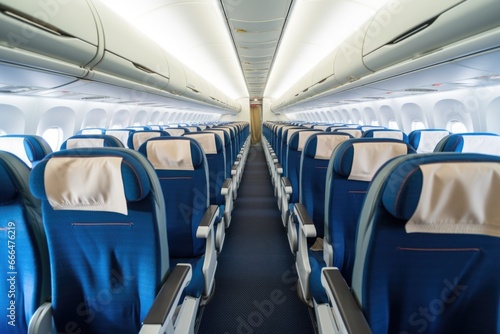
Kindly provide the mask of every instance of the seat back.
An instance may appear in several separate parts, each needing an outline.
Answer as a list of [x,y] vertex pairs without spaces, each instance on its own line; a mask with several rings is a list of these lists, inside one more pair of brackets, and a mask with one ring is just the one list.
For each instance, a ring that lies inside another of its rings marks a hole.
[[340,144],[332,155],[327,172],[325,201],[326,205],[325,218],[325,242],[324,257],[326,265],[338,267],[349,286],[351,283],[352,271],[354,260],[354,249],[358,220],[368,187],[373,177],[380,167],[389,160],[395,157],[415,152],[411,146],[401,140],[387,139],[362,138],[348,140]]
[[69,329],[86,333],[137,333],[158,292],[169,267],[169,261],[163,197],[157,176],[150,163],[140,154],[132,150],[120,148],[80,148],[56,152],[35,167],[30,176],[30,186],[32,193],[42,201],[43,222],[48,240],[52,281],[52,313],[56,332],[64,332]]
[[475,153],[479,153],[496,155],[500,155],[500,136],[496,134],[476,132],[477,133],[470,133],[452,134],[445,137],[436,145],[435,152],[452,152]]
[[333,151],[340,143],[351,138],[348,134],[324,133],[321,133],[310,136],[305,145],[301,158],[299,196],[299,202],[305,206],[309,215],[315,224],[316,232],[317,237],[323,237],[324,233],[324,229],[325,199],[324,201],[327,169],[330,158]]
[[354,138],[361,138],[363,134],[363,131],[360,129],[349,127],[337,127],[339,128],[334,128],[332,132],[339,132],[346,133],[350,135]]
[[137,130],[128,128],[126,129],[107,129],[105,133],[106,135],[110,135],[115,137],[119,139],[122,143],[124,147],[128,148],[128,141],[131,134]]
[[352,289],[374,333],[423,333],[498,333],[500,329],[498,318],[500,311],[500,273],[497,268],[500,255],[500,207],[496,199],[500,198],[500,157],[477,154],[432,153],[424,155],[410,155],[394,159],[382,168],[372,182],[361,214],[357,239]]
[[201,146],[205,154],[209,170],[210,203],[210,204],[221,205],[225,205],[225,199],[221,192],[222,185],[226,178],[226,162],[225,151],[220,138],[216,133],[203,131],[202,132],[188,133],[183,136],[195,139]]
[[106,130],[105,128],[83,128],[76,133],[76,135],[100,135],[105,134]]
[[419,153],[428,153],[433,152],[435,148],[439,141],[450,134],[450,132],[446,130],[442,129],[423,129],[419,130],[415,130],[409,133],[409,142],[415,149]]
[[202,132],[214,133],[218,135],[219,139],[221,139],[221,142],[224,149],[225,155],[225,161],[226,165],[225,170],[225,178],[231,178],[232,154],[231,143],[229,134],[225,131],[221,129],[216,128],[212,128],[210,129],[205,130]]
[[161,136],[171,136],[167,132],[160,130],[137,130],[139,131],[132,132],[129,136],[127,144],[128,147],[134,149],[134,150],[138,150],[141,145],[146,141],[151,138],[153,138]]
[[78,148],[106,147],[124,147],[121,141],[117,138],[113,136],[107,135],[99,135],[97,134],[93,135],[90,134],[86,135],[76,135],[69,138],[61,145],[61,150],[67,149]]
[[31,195],[29,188],[29,178],[30,170],[21,159],[8,152],[0,152],[0,236],[2,260],[0,265],[3,275],[3,281],[0,287],[0,306],[3,311],[3,318],[0,324],[0,333],[27,333],[29,321],[38,307],[50,298],[50,271],[47,244],[41,217],[41,206],[40,201]]
[[209,192],[208,169],[207,161],[202,148],[195,139],[187,137],[157,137],[148,140],[139,148],[139,152],[146,156],[154,167],[159,178],[163,191],[166,210],[169,251],[171,259],[182,258],[195,258],[203,255],[205,251],[205,239],[196,237],[196,231],[203,216],[209,205]]
[[46,141],[41,137],[34,135],[5,135],[0,137],[0,150],[12,153],[20,158],[27,166],[31,168],[53,151],[52,150]]

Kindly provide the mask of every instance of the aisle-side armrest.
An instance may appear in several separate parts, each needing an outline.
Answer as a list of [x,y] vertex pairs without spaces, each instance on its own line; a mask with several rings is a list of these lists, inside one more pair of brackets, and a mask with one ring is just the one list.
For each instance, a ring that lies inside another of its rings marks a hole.
[[221,187],[221,195],[225,196],[226,195],[228,194],[231,188],[232,180],[231,178],[226,178],[223,183]]
[[169,332],[166,330],[172,328],[173,317],[181,296],[184,289],[189,283],[191,281],[192,273],[191,265],[187,264],[177,264],[168,276],[166,281],[162,286],[151,308],[145,318],[140,333],[143,334]]
[[316,237],[316,230],[313,222],[305,207],[302,203],[296,203],[294,206],[294,213],[300,228],[304,233],[305,237],[309,238],[310,237]]
[[285,191],[285,193],[289,195],[290,194],[293,192],[292,185],[290,181],[287,176],[282,176],[281,178],[281,182],[282,186]]
[[360,334],[371,334],[372,332],[358,304],[338,268],[330,267],[322,268],[321,282],[326,291],[332,305],[333,311],[336,319],[342,321],[342,323],[337,325],[341,333]]
[[203,216],[199,226],[197,230],[196,235],[198,238],[206,238],[208,237],[210,232],[213,228],[215,222],[218,217],[219,213],[219,206],[217,205],[210,205],[205,212],[204,216]]

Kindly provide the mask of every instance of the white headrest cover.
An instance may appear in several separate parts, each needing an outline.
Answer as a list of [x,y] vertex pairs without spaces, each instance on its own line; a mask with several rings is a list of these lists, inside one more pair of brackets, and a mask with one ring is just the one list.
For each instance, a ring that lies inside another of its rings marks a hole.
[[379,143],[381,142],[367,144],[366,141],[362,143],[354,143],[353,146],[354,151],[353,162],[350,174],[348,178],[350,180],[366,181],[370,182],[374,175],[383,164],[389,160],[395,157],[407,154],[408,150],[406,144],[400,143]]
[[391,138],[401,140],[403,139],[403,133],[399,131],[374,131],[373,133],[373,137],[376,138]]
[[349,134],[355,138],[361,138],[362,134],[362,131],[358,129],[339,129],[339,130],[335,132],[341,132]]
[[170,128],[165,129],[165,131],[169,133],[172,136],[180,136],[184,135],[185,131],[184,129]]
[[160,133],[156,132],[137,132],[133,134],[133,149],[138,150],[141,145],[149,139],[151,138],[160,137]]
[[199,132],[198,134],[191,136],[188,134],[184,136],[189,137],[195,139],[200,145],[202,147],[205,154],[217,154],[217,151],[215,137],[218,134],[212,133],[201,133]]
[[220,130],[217,130],[213,129],[215,130],[210,129],[210,130],[206,132],[209,132],[214,133],[218,135],[222,142],[222,146],[225,147],[225,140],[224,131]]
[[44,181],[46,194],[50,205],[55,210],[71,210],[115,212],[128,215],[127,206],[122,178],[121,167],[122,158],[118,157],[96,157],[86,158],[64,157],[57,157],[49,160],[45,168]]
[[420,134],[420,141],[418,145],[417,152],[418,153],[428,153],[433,152],[436,146],[440,140],[449,134],[449,132],[445,131],[422,131]]
[[91,129],[82,129],[80,132],[80,134],[84,135],[95,134],[102,134],[102,130],[100,129],[95,129],[89,128]]
[[156,170],[194,170],[191,154],[190,141],[188,140],[155,140],[147,142],[147,157]]
[[119,139],[125,147],[128,147],[128,138],[130,134],[130,131],[126,130],[120,131],[121,130],[117,130],[115,131],[107,131],[106,134],[111,135]]
[[335,135],[318,135],[317,138],[317,143],[316,150],[315,159],[329,160],[331,156],[333,151],[338,145],[344,141],[349,139],[349,136]]
[[407,232],[481,234],[500,237],[500,206],[498,202],[498,191],[500,187],[500,167],[498,163],[455,163],[429,164],[420,166],[423,176],[423,183],[417,208],[405,227]]
[[463,140],[464,140],[462,152],[465,153],[479,153],[495,155],[500,155],[500,136],[492,136],[484,135],[486,136],[478,135],[474,135],[470,136],[463,136]]
[[301,131],[304,129],[289,129],[287,133],[287,143],[291,142],[290,141],[291,136],[295,133],[299,131]]
[[331,126],[325,125],[317,125],[313,127],[315,128],[313,129],[315,129],[319,130],[324,131],[329,127]]
[[94,138],[75,138],[73,139],[68,139],[66,143],[66,149],[79,148],[104,147],[104,139]]
[[321,131],[301,131],[299,134],[298,147],[297,151],[303,151],[305,145],[308,139],[314,134],[321,133]]
[[32,167],[32,163],[27,156],[26,151],[24,145],[24,138],[20,137],[0,137],[0,150],[12,153],[18,157],[27,165],[31,168]]

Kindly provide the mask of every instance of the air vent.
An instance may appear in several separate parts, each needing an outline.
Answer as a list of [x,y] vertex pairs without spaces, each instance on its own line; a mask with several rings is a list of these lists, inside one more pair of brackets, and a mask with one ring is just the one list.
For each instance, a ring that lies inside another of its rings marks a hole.
[[439,90],[433,89],[417,88],[411,88],[409,89],[405,89],[406,92],[410,92],[423,93],[437,92]]
[[195,93],[199,94],[200,92],[197,90],[191,87],[188,86],[186,87]]
[[86,97],[82,97],[81,100],[99,100],[110,99],[110,97],[108,96],[88,96]]

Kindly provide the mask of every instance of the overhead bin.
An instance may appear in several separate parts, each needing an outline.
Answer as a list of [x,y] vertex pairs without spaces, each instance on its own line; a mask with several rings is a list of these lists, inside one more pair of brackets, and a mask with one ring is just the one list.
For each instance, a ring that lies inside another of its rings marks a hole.
[[127,22],[106,6],[99,1],[92,1],[98,12],[99,19],[104,31],[104,53],[102,59],[91,69],[96,72],[103,72],[123,79],[132,81],[146,86],[155,88],[160,90],[168,86],[169,82],[169,69],[167,60],[160,46]]
[[0,55],[0,61],[29,66],[61,73],[78,76],[84,75],[86,66],[94,61],[99,53],[98,42],[100,33],[96,24],[93,10],[85,0],[74,0],[70,2],[54,1],[9,1],[1,0],[0,5],[0,45],[4,47]]
[[421,0],[417,1],[407,0],[400,0],[395,8],[393,3],[382,7],[369,23],[363,46],[363,62],[369,69],[376,71],[405,60],[417,58],[438,51],[447,45],[499,26],[500,1],[496,0]]

